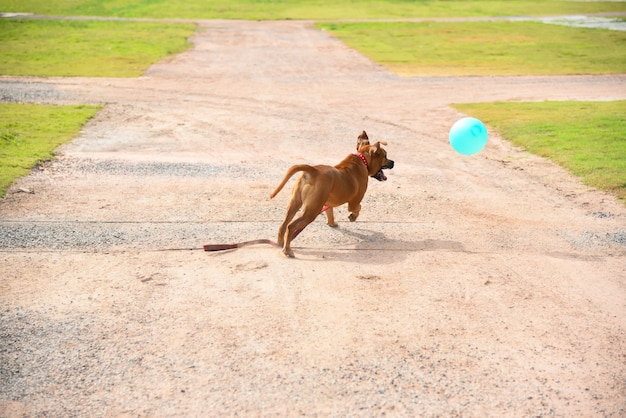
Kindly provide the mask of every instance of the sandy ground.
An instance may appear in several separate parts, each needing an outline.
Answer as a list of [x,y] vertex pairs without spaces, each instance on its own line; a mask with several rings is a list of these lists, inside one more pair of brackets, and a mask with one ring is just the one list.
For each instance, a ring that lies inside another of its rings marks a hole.
[[[0,416],[317,416],[626,416],[626,208],[609,195],[586,187],[555,165],[514,148],[491,131],[489,145],[475,157],[458,156],[448,144],[447,130],[461,115],[449,103],[506,100],[610,100],[626,98],[626,76],[416,78],[404,79],[393,75],[306,22],[203,21],[190,51],[154,66],[140,79],[64,79],[0,78],[0,86],[49,103],[100,103],[106,106],[75,141],[62,148],[60,158],[17,182],[0,204]],[[321,216],[294,241],[295,259],[288,259],[275,247],[260,245],[216,253],[202,252],[202,245],[275,237],[290,193],[287,189],[271,201],[268,195],[293,163],[335,164],[351,152],[362,129],[373,139],[387,139],[389,157],[397,162],[386,183],[371,182],[358,222],[348,223],[346,207],[334,211],[341,227],[329,229]]]

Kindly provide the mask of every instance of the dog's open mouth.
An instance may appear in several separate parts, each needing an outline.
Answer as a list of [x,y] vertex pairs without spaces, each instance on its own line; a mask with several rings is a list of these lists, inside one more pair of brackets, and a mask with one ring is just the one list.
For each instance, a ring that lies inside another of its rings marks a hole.
[[383,169],[392,169],[394,166],[394,161],[390,160],[387,160],[386,162],[377,173],[371,176],[372,177],[379,181],[386,181],[387,179],[386,175],[384,174]]
[[386,181],[387,179],[382,169],[380,169],[377,173],[371,176],[372,177],[379,181]]

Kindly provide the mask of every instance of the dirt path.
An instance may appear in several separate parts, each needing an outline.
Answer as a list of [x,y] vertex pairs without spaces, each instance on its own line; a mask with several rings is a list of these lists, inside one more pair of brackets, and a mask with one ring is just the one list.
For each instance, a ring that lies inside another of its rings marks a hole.
[[[626,409],[626,208],[606,194],[587,188],[550,163],[516,150],[492,133],[487,148],[475,158],[456,155],[447,142],[448,127],[461,115],[448,106],[452,102],[555,99],[609,100],[626,98],[626,76],[578,77],[515,77],[399,79],[305,22],[203,22],[191,51],[153,67],[141,79],[0,79],[0,86],[37,96],[37,90],[48,91],[47,103],[106,103],[106,107],[63,152],[60,159],[18,182],[0,203],[0,416],[205,416],[209,415],[428,416],[625,416]],[[349,224],[345,207],[335,212],[341,227],[331,230],[320,218],[293,242],[297,259],[286,259],[277,248],[262,245],[217,254],[200,251],[201,245],[274,237],[290,193],[284,191],[273,200],[267,198],[289,165],[302,162],[334,164],[351,152],[362,128],[374,139],[387,139],[389,156],[397,162],[386,183],[371,183],[359,220]]]

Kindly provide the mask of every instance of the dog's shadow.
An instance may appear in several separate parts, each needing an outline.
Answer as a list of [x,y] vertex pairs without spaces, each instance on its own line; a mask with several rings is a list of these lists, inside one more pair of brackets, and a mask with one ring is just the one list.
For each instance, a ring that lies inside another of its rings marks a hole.
[[389,264],[403,260],[410,253],[428,251],[466,252],[461,242],[455,241],[430,239],[411,241],[389,238],[383,232],[369,231],[355,231],[337,227],[335,230],[357,241],[353,247],[349,248],[335,247],[322,250],[303,247],[297,248],[296,257],[300,254],[306,258],[312,257],[316,259],[337,260],[373,264]]

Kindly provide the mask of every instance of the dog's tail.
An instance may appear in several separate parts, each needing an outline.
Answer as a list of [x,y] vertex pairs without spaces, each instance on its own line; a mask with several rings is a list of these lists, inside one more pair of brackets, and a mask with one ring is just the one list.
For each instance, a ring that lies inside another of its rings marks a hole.
[[274,197],[281,191],[284,186],[292,176],[298,172],[305,172],[312,175],[316,174],[316,169],[310,165],[304,164],[296,165],[290,167],[287,171],[282,181],[270,195],[270,199]]

